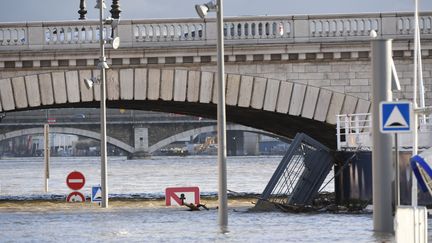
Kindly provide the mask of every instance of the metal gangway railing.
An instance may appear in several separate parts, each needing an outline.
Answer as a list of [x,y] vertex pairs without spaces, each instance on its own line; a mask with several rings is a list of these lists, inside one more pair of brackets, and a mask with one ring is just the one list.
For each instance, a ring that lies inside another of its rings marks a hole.
[[309,205],[317,194],[320,187],[332,168],[334,159],[330,149],[303,133],[298,133],[295,137],[284,157],[275,171],[256,205],[255,209],[260,210],[265,210],[272,205],[280,206],[295,205]]
[[[336,124],[337,146],[337,151],[346,150],[371,150],[372,142],[372,113],[359,113],[357,114],[347,114],[337,115]],[[419,124],[418,128],[419,134],[419,147],[430,147],[432,140],[432,116],[419,116]],[[411,133],[400,134],[398,139],[400,147],[408,149],[412,146],[412,137]]]

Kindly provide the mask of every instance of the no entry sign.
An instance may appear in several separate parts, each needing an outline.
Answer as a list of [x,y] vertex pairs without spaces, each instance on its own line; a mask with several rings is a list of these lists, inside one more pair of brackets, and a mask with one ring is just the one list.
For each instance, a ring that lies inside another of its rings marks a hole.
[[84,175],[80,172],[76,171],[73,171],[68,175],[66,179],[66,183],[69,188],[73,190],[80,190],[85,184],[85,179]]
[[75,191],[73,192],[71,192],[68,196],[66,200],[68,201],[66,202],[84,202],[85,200],[85,198],[83,194],[79,192]]

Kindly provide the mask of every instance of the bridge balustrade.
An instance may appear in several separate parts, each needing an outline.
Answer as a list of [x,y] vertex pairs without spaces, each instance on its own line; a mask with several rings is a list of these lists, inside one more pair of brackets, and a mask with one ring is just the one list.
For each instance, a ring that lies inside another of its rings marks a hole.
[[[377,31],[378,35],[391,38],[412,38],[414,21],[412,13],[375,13],[373,14],[319,15],[277,16],[267,16],[233,17],[225,18],[224,33],[226,44],[243,43],[254,43],[262,41],[266,43],[295,42],[313,42],[359,40],[368,40],[371,29]],[[79,48],[84,47],[97,48],[99,40],[98,21],[63,21],[56,22],[0,23],[0,50],[29,49],[72,48]],[[160,46],[163,42],[172,45],[178,45],[195,43],[199,45],[215,44],[217,38],[215,18],[203,20],[195,18],[189,19],[164,19],[142,20],[122,20],[119,25],[118,34],[122,39],[122,47]],[[420,14],[419,23],[420,30],[423,35],[432,35],[432,12],[425,12]],[[104,30],[104,39],[110,38],[112,34],[111,26],[107,26]]]

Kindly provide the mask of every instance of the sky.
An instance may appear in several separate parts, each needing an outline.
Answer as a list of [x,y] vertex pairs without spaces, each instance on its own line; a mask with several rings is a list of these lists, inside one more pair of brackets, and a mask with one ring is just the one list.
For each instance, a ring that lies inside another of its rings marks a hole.
[[[346,13],[411,12],[414,10],[414,0],[265,0],[224,0],[224,16],[288,15]],[[8,0],[3,2],[0,11],[0,22],[48,21],[67,20],[77,20],[79,16],[77,12],[79,9],[79,0]],[[143,19],[166,18],[180,18],[197,17],[194,7],[195,4],[200,4],[210,1],[208,0],[119,0],[122,11],[120,19]],[[97,0],[86,0],[88,13],[87,19],[98,19],[98,13],[94,6]],[[419,0],[419,11],[432,11],[432,0]],[[112,2],[111,0],[106,0],[108,11]]]

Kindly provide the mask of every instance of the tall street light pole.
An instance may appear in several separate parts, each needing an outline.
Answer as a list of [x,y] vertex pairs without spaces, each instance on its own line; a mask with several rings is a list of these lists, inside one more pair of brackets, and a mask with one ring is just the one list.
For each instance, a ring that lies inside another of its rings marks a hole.
[[[119,37],[114,37],[114,31],[118,25],[121,9],[120,10],[119,0],[113,0],[111,7],[111,18],[104,19],[104,9],[106,8],[104,0],[96,0],[97,2],[95,8],[99,9],[99,35],[100,53],[99,62],[97,66],[100,70],[100,78],[83,79],[88,89],[92,88],[94,83],[100,84],[100,127],[101,143],[100,147],[101,165],[101,187],[102,191],[101,200],[101,207],[108,208],[108,186],[107,163],[107,146],[106,123],[106,73],[105,69],[109,68],[106,61],[105,50],[106,39],[108,38],[108,32],[105,28],[105,24],[111,24],[111,30],[112,34],[110,37],[109,41],[112,45],[113,49],[118,49],[120,41]],[[84,20],[87,12],[86,7],[85,0],[80,0],[80,9],[78,12],[80,15],[80,20]]]
[[217,97],[218,95],[217,110],[218,154],[218,199],[219,203],[218,218],[219,223],[222,232],[227,232],[228,218],[227,181],[226,160],[227,157],[226,152],[226,121],[225,98],[224,52],[224,38],[223,15],[223,0],[217,0],[216,5],[213,1],[200,5],[195,5],[196,10],[200,18],[204,19],[208,12],[217,12],[217,85]]
[[217,47],[218,79],[218,93],[217,116],[218,140],[218,160],[219,184],[218,188],[219,192],[219,209],[218,214],[219,224],[224,232],[228,224],[228,218],[227,187],[226,150],[226,120],[225,97],[224,52],[224,40],[223,17],[223,0],[217,0]]
[[107,138],[106,131],[106,74],[105,70],[107,66],[105,54],[105,42],[103,33],[104,27],[103,17],[104,5],[103,0],[99,0],[99,11],[100,23],[99,29],[100,51],[100,55],[99,64],[101,80],[100,87],[100,114],[101,124],[100,128],[101,140],[100,150],[101,160],[101,187],[102,191],[101,206],[103,208],[108,208],[108,195],[107,156],[107,147],[106,138]]

